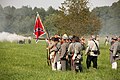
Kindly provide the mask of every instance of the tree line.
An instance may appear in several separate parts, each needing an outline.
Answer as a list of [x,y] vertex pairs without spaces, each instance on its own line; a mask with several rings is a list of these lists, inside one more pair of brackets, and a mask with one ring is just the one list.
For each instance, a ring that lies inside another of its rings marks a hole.
[[[62,34],[66,33],[70,35],[72,35],[74,34],[78,36],[85,35],[94,34],[98,34],[100,30],[103,33],[101,30],[105,28],[104,27],[106,28],[107,24],[106,21],[111,22],[113,22],[114,19],[116,22],[113,24],[118,27],[116,24],[117,23],[120,21],[118,15],[120,10],[119,5],[116,6],[120,1],[118,3],[114,3],[111,7],[105,6],[107,7],[98,7],[90,11],[88,6],[86,5],[89,3],[88,0],[65,0],[61,5],[59,8],[59,11],[58,9],[54,9],[51,5],[46,11],[45,9],[41,7],[41,8],[34,7],[34,9],[28,6],[23,6],[20,8],[16,8],[13,6],[7,6],[3,8],[0,4],[0,31],[4,31],[13,33],[22,34],[27,34],[32,35],[33,32],[36,15],[36,12],[38,12],[45,28],[46,29],[48,30],[51,35],[56,34]],[[118,19],[119,21],[117,21]]]
[[58,11],[56,10],[50,6],[47,11],[43,8],[42,7],[40,8],[35,7],[33,10],[31,7],[27,6],[23,6],[22,8],[18,8],[18,9],[13,6],[12,7],[8,6],[7,6],[3,8],[0,4],[0,31],[4,31],[13,33],[22,34],[32,34],[33,32],[36,15],[36,12],[39,12],[41,19],[44,23],[45,19],[45,17]]
[[102,26],[101,24],[102,27],[100,31],[100,34],[104,35],[104,34],[108,35],[112,35],[117,34],[115,35],[120,35],[120,0],[117,2],[115,2],[111,5],[113,6],[109,6],[97,7],[92,10],[93,13],[96,14],[97,18],[98,16],[99,18],[102,22]]

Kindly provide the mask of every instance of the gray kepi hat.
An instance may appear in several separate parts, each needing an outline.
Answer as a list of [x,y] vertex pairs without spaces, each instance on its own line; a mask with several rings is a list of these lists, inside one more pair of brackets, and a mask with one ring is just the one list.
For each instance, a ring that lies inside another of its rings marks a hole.
[[66,35],[65,33],[62,37],[62,39],[68,39],[67,33]]

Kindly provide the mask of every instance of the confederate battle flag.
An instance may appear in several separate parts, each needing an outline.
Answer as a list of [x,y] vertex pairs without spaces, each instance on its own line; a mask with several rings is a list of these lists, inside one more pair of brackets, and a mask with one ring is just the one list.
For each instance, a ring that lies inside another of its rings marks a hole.
[[41,36],[45,34],[44,26],[43,25],[40,18],[39,14],[37,13],[36,19],[34,27],[34,34],[36,37],[36,43],[38,40],[39,36]]

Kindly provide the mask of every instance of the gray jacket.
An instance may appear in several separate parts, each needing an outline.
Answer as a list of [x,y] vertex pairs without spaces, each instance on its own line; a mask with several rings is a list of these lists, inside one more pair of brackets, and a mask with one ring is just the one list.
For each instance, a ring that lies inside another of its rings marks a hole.
[[[90,56],[98,56],[98,54],[93,54],[95,53],[91,51],[97,51],[98,50],[99,46],[99,42],[96,40],[92,41],[94,40],[90,40],[89,42],[88,40],[88,46],[87,46],[85,54],[90,54]],[[97,46],[95,45],[97,44]],[[98,46],[98,48],[96,47]],[[94,41],[95,41],[95,42],[94,43]],[[96,44],[95,43],[96,41]],[[89,51],[90,51],[90,52],[89,53]]]
[[66,54],[68,49],[69,43],[64,43],[61,45],[60,52],[60,58],[64,58],[67,54]]
[[120,55],[120,42],[116,41],[113,45],[113,56]]
[[[110,61],[111,63],[115,61],[115,60],[119,60],[120,58],[120,51],[119,53],[120,49],[120,42],[117,41],[111,45],[110,50]],[[113,57],[114,57],[114,58],[113,59]]]
[[74,51],[75,51],[73,56],[72,59],[75,60],[75,58],[76,58],[79,53],[81,57],[82,52],[81,54],[82,46],[80,42],[75,42],[74,45]]

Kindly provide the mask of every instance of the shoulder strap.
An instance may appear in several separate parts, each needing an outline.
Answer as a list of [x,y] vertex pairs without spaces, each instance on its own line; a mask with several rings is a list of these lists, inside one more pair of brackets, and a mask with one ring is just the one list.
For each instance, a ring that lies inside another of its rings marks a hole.
[[93,40],[98,50],[99,50],[99,48],[96,42]]
[[57,49],[57,51],[59,51],[61,47],[61,44],[57,43],[56,47]]

